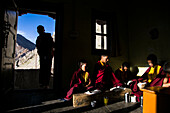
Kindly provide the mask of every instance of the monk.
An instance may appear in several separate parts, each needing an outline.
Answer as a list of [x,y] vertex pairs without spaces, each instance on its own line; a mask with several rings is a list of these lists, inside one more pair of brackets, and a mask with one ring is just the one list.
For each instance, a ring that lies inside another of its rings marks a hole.
[[37,38],[36,42],[36,46],[38,51],[37,51],[40,58],[40,66],[39,81],[40,87],[42,87],[44,89],[49,89],[49,85],[51,73],[51,68],[53,55],[54,43],[50,33],[46,33],[45,30],[44,26],[40,25],[37,28],[37,33],[38,31],[39,35]]
[[143,81],[145,81],[149,83],[151,83],[153,79],[157,77],[157,74],[158,76],[161,72],[162,74],[163,68],[159,65],[157,63],[157,57],[153,54],[152,54],[147,57],[147,61],[150,67],[146,70],[146,72],[142,75]]
[[109,60],[108,55],[101,55],[101,59],[97,62],[94,68],[93,79],[93,81],[95,88],[102,91],[107,90],[113,87],[119,86],[123,86],[122,85],[118,79],[117,79],[112,70],[111,66],[107,63]]
[[69,101],[72,97],[73,93],[78,93],[87,91],[91,89],[92,88],[94,87],[92,86],[91,85],[91,80],[89,74],[86,69],[87,67],[87,61],[83,59],[81,60],[80,60],[78,65],[79,67],[80,68],[76,71],[74,73],[72,77],[72,79],[70,85],[70,89],[67,93],[66,98],[65,96],[64,101]]
[[142,94],[142,92],[140,91],[138,86],[136,85],[141,82],[146,82],[146,87],[157,86],[161,86],[160,81],[162,77],[164,74],[163,68],[159,65],[157,63],[157,59],[156,55],[152,54],[151,54],[147,57],[147,61],[149,65],[149,67],[146,71],[141,77],[137,79],[133,79],[133,80],[128,82],[128,85],[129,83],[131,90],[132,88],[132,94],[134,94],[137,98],[138,101],[140,101],[139,98]]
[[132,80],[133,76],[132,78],[132,74],[129,68],[130,68],[130,64],[127,62],[123,62],[120,68],[118,68],[115,72],[115,76],[119,79],[117,80],[121,80],[119,81],[124,85],[122,86],[126,86],[127,82],[130,80]]
[[163,69],[166,74],[164,75],[166,75],[163,81],[162,87],[170,87],[170,62],[168,62],[164,64]]

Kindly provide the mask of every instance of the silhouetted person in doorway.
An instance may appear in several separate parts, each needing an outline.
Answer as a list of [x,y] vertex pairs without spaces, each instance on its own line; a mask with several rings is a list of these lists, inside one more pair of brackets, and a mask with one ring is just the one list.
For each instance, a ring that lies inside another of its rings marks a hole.
[[43,89],[48,89],[49,87],[49,82],[51,74],[52,56],[53,58],[53,47],[54,43],[50,33],[45,33],[45,30],[43,26],[41,25],[40,24],[37,28],[37,32],[39,33],[39,37],[38,35],[36,42],[36,46],[38,51],[38,53],[40,57],[40,70],[39,79],[40,87],[45,88]]

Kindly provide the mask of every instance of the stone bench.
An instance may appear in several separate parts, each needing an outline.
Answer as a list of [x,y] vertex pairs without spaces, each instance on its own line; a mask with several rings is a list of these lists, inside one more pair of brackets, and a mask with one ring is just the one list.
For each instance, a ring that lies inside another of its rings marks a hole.
[[116,89],[115,89],[112,91],[107,91],[91,95],[90,95],[83,93],[73,94],[73,107],[80,107],[89,106],[91,103],[91,101],[96,101],[98,103],[104,103],[104,97],[108,97],[109,98],[109,102],[119,101],[124,100],[125,94],[126,93],[132,94],[130,93],[132,92],[131,89],[127,88],[124,89],[118,88]]

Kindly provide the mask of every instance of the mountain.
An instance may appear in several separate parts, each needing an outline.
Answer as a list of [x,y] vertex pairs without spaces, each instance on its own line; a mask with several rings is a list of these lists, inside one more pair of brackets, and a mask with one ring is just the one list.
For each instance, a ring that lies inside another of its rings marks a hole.
[[[16,48],[15,51],[15,69],[40,69],[40,61],[39,56],[37,52],[37,48],[36,48],[34,43],[30,41],[23,36],[19,34],[17,34]],[[51,72],[53,73],[54,66],[53,62],[54,64],[54,57],[52,61],[52,66],[51,70],[52,70]],[[55,35],[54,33],[53,36]]]
[[18,58],[24,57],[28,52],[34,50],[35,48],[35,44],[29,40],[27,39],[23,36],[19,34],[17,34],[16,48],[15,51],[15,60],[18,60]]
[[15,69],[26,69],[36,67],[36,69],[39,65],[39,58],[37,54],[37,49],[34,47],[36,47],[34,43],[27,39],[23,36],[19,34],[17,34],[16,48],[15,51]]
[[17,44],[22,47],[28,49],[30,51],[34,50],[35,48],[35,44],[29,40],[27,39],[23,36],[19,34],[17,34]]

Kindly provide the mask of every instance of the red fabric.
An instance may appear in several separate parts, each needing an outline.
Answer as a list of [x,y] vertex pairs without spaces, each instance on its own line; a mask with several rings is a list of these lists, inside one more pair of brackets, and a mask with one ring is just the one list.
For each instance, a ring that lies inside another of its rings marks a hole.
[[112,87],[118,86],[122,86],[122,85],[118,79],[117,79],[112,70],[109,64],[107,64],[104,66],[102,66],[100,62],[99,60],[95,66],[95,73],[94,71],[95,75],[94,73],[95,79],[95,87],[98,89],[103,90],[108,89]]
[[[70,89],[67,93],[67,96],[64,98],[69,99],[71,99],[73,94],[73,93],[84,92],[92,88],[93,88],[93,86],[85,87],[82,80],[81,79],[81,70],[79,69],[76,71],[75,71],[72,77],[70,85]],[[88,74],[89,77],[88,78],[90,83],[91,81],[90,77]]]
[[[133,94],[137,97],[137,101],[140,101],[139,98],[143,93],[144,92],[140,91],[137,85],[138,83],[144,81],[142,80],[147,79],[147,75],[149,72],[151,68],[150,66],[142,76],[141,78],[131,80],[133,81],[130,85],[131,91],[132,89],[132,94]],[[158,75],[154,78],[150,84],[148,82],[146,86],[146,87],[161,86],[162,86],[165,75],[164,70],[163,72],[163,68],[160,68],[159,75]]]
[[78,71],[75,71],[72,77],[70,84],[70,88],[74,86],[76,84],[80,84],[82,82],[78,79],[80,79],[80,77],[78,77],[78,73],[80,72],[80,69],[76,70]]
[[130,70],[125,71],[121,71],[119,67],[115,72],[116,73],[114,73],[118,80],[120,80],[121,83],[125,86],[126,86],[126,83],[130,80],[134,79],[134,76],[133,78],[132,74]]
[[168,83],[170,83],[170,76],[168,79]]
[[158,86],[162,86],[163,85],[164,77],[165,79],[165,74],[163,73],[160,74],[156,76],[158,77],[154,77],[156,78],[149,84],[149,87]]

